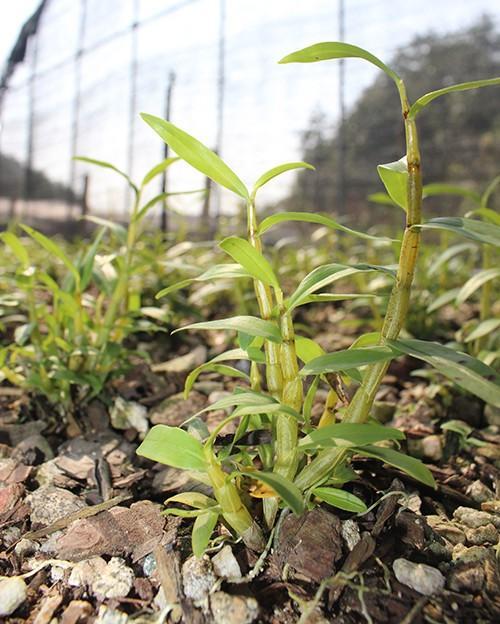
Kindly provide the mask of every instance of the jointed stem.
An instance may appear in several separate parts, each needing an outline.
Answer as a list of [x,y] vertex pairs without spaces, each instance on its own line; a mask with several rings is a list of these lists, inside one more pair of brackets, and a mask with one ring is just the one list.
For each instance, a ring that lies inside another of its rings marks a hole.
[[[412,227],[421,223],[422,182],[417,130],[415,122],[408,114],[409,108],[404,86],[401,80],[398,85],[405,127],[408,175],[407,191],[408,197],[408,206],[406,224],[401,246],[398,269],[395,283],[392,290],[380,337],[379,344],[384,345],[387,340],[396,339],[405,321],[410,298],[410,294],[416,263],[420,239],[419,229]],[[366,372],[362,382],[345,413],[343,422],[362,423],[367,420],[380,384],[389,366],[388,361],[372,365]],[[347,451],[337,448],[323,450],[301,473],[295,481],[300,488],[307,489],[326,476],[344,460]]]

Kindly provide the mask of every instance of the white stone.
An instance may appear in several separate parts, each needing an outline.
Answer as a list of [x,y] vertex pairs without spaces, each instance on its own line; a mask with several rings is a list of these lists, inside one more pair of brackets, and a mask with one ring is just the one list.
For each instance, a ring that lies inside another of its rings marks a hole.
[[402,558],[394,560],[393,566],[393,570],[398,581],[407,586],[424,595],[429,596],[441,591],[444,587],[445,583],[445,579],[439,570],[425,564],[417,564]]
[[27,594],[27,587],[25,581],[20,577],[16,576],[0,581],[0,616],[9,616],[26,600]]

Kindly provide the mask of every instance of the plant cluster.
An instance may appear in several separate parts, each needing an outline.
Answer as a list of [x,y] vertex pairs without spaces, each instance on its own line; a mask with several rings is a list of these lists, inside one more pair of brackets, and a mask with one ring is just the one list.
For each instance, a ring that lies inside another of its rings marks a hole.
[[[264,254],[263,236],[270,228],[287,221],[302,221],[318,224],[370,241],[378,238],[347,228],[325,214],[292,212],[273,214],[259,223],[255,200],[260,187],[287,170],[312,167],[302,161],[280,165],[264,173],[250,190],[216,153],[173,124],[148,114],[142,117],[180,158],[233,193],[246,204],[247,237],[229,236],[218,245],[234,262],[213,266],[197,277],[163,289],[157,296],[164,296],[193,282],[232,278],[252,280],[259,316],[243,315],[186,325],[180,329],[237,331],[238,347],[222,354],[192,372],[185,385],[187,394],[199,373],[211,369],[238,377],[245,375],[224,362],[244,359],[250,361],[248,387],[242,387],[205,409],[232,409],[231,413],[210,433],[197,413],[182,427],[154,426],[136,452],[155,461],[190,471],[194,478],[212,487],[212,497],[188,491],[169,498],[167,512],[195,519],[192,537],[194,554],[202,554],[220,517],[252,549],[260,551],[265,541],[261,523],[256,517],[251,498],[262,498],[262,519],[268,530],[274,526],[280,505],[298,514],[320,501],[349,511],[364,511],[364,502],[340,487],[357,476],[348,463],[354,455],[378,459],[403,471],[430,487],[434,484],[431,472],[420,462],[393,447],[404,437],[400,431],[379,425],[370,419],[371,407],[391,360],[405,354],[423,360],[461,387],[493,405],[500,406],[499,377],[490,366],[466,353],[437,343],[399,337],[409,314],[411,290],[423,229],[458,234],[486,246],[500,244],[500,227],[492,218],[483,200],[477,211],[462,218],[440,217],[421,221],[423,192],[417,118],[423,109],[434,100],[449,93],[500,84],[500,78],[463,83],[428,93],[410,104],[403,79],[372,54],[356,46],[337,42],[317,44],[286,56],[281,63],[304,63],[343,58],[361,58],[379,68],[396,84],[406,136],[406,153],[399,161],[378,166],[378,172],[390,200],[404,210],[406,222],[399,245],[399,259],[396,267],[368,263],[356,264],[333,262],[313,268],[291,293],[284,293],[275,270]],[[313,339],[297,334],[293,315],[300,306],[315,302],[367,298],[367,293],[334,293],[322,291],[339,280],[370,272],[382,273],[393,281],[380,330],[362,336],[348,349],[326,354]],[[322,418],[316,426],[311,422],[311,406],[321,379],[330,389]],[[232,420],[239,420],[231,444],[219,446],[218,435]],[[358,384],[352,398],[346,390],[346,382]],[[489,223],[475,218],[489,216]],[[308,388],[306,378],[313,378]]]

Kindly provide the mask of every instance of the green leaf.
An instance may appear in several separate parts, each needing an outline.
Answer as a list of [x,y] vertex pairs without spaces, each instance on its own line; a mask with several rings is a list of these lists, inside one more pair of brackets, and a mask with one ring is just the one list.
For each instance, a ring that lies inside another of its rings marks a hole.
[[465,342],[468,343],[475,340],[486,336],[500,328],[500,319],[488,319],[483,321],[466,337]]
[[364,264],[353,265],[351,266],[334,263],[318,267],[309,273],[300,283],[295,291],[286,302],[286,307],[290,311],[306,302],[310,295],[324,287],[340,279],[360,272],[375,271],[381,271],[389,274],[393,277],[395,272],[387,267]]
[[331,372],[345,371],[351,369],[379,362],[391,360],[395,357],[394,351],[388,347],[380,346],[375,346],[356,349],[349,349],[326,354],[312,360],[304,366],[300,373],[302,375],[316,375]]
[[252,198],[255,197],[257,190],[263,186],[272,179],[276,177],[285,172],[296,169],[301,168],[315,170],[315,167],[305,162],[293,162],[289,163],[285,163],[272,168],[259,177],[255,183],[251,195]]
[[458,292],[456,299],[457,304],[460,304],[466,301],[472,294],[486,283],[500,276],[500,269],[490,268],[492,269],[486,269],[479,272],[469,279]]
[[430,304],[428,306],[426,310],[429,313],[433,312],[442,307],[450,303],[455,300],[459,291],[458,287],[450,290],[443,293],[439,296]]
[[273,226],[284,222],[295,221],[312,223],[322,225],[335,230],[339,230],[363,239],[391,242],[392,239],[380,236],[375,236],[357,231],[342,225],[329,216],[318,213],[300,212],[284,212],[274,214],[267,217],[261,222],[258,228],[259,234],[263,234]]
[[378,173],[390,197],[398,206],[407,212],[407,189],[408,173],[406,157],[406,156],[397,161],[385,164],[381,164],[377,166]]
[[367,199],[372,202],[377,204],[393,206],[398,206],[391,198],[387,193],[382,192],[378,192],[368,195]]
[[217,522],[220,513],[213,511],[209,511],[197,516],[193,525],[191,541],[193,553],[196,557],[202,557],[209,543],[210,539]]
[[427,229],[437,229],[449,231],[459,234],[469,239],[483,243],[487,243],[499,247],[500,245],[500,227],[490,223],[486,223],[472,219],[457,217],[442,217],[430,220],[420,225],[412,226]]
[[194,282],[201,281],[199,282],[221,279],[226,279],[246,277],[252,277],[250,273],[239,264],[230,263],[226,264],[215,265],[197,277],[184,279],[161,290],[154,297],[158,299],[166,296],[172,292],[185,288]]
[[117,173],[124,178],[137,195],[139,190],[127,174],[119,169],[111,163],[104,161],[81,156],[77,156],[72,159],[82,162],[95,165],[99,167],[108,169],[112,170]]
[[[183,195],[188,195],[200,193],[206,193],[206,189],[194,189],[196,190],[187,191],[169,192],[161,193],[155,196],[150,200],[139,210],[135,216],[134,221],[137,222],[141,220],[158,202],[168,199],[169,197]],[[175,209],[170,206],[166,205],[165,207],[168,212],[182,216],[181,212]]]
[[313,494],[322,501],[334,507],[344,510],[357,513],[364,513],[367,509],[365,503],[358,497],[350,493],[343,490],[331,487],[319,487],[312,490]]
[[179,157],[168,157],[158,164],[149,170],[147,174],[144,177],[141,184],[141,188],[145,186],[158,175],[164,172],[170,165],[179,160]]
[[301,336],[295,336],[295,345],[297,357],[306,364],[307,363],[315,358],[319,357],[325,353],[325,352],[321,346],[313,340],[309,338]]
[[365,299],[375,298],[377,295],[360,293],[349,294],[345,293],[341,294],[325,293],[319,293],[317,294],[313,294],[307,297],[301,301],[300,305],[304,305],[312,303],[318,303],[331,302],[352,300],[364,298]]
[[368,61],[383,71],[393,80],[397,83],[400,77],[391,69],[375,56],[362,48],[351,44],[340,42],[324,42],[312,45],[292,53],[286,56],[279,61],[280,64],[295,62],[304,63],[346,58],[359,58]]
[[247,471],[241,470],[242,474],[261,481],[272,488],[281,498],[286,504],[296,515],[300,515],[304,510],[304,501],[301,493],[298,487],[288,479],[283,476],[276,473],[259,471]]
[[81,289],[85,290],[90,282],[94,265],[94,261],[101,242],[106,231],[105,227],[101,229],[97,234],[91,246],[87,250],[82,261],[80,270],[81,280]]
[[209,497],[202,493],[193,491],[185,492],[170,497],[165,501],[165,505],[175,502],[193,507],[197,509],[206,509],[212,507],[217,506],[217,502],[214,498]]
[[237,316],[230,318],[212,321],[201,322],[187,325],[176,330],[172,333],[189,329],[206,330],[231,330],[243,332],[253,336],[260,336],[273,342],[282,343],[281,333],[277,325],[270,321],[263,320],[257,317],[249,316]]
[[366,423],[361,424],[357,423],[335,423],[330,425],[313,430],[300,440],[299,444],[299,448],[304,450],[321,446],[329,446],[333,443],[336,446],[363,446],[369,444],[373,444],[385,440],[401,440],[405,438],[405,434],[397,429],[386,427],[378,424]]
[[206,471],[206,465],[203,448],[202,444],[196,439],[180,428],[163,425],[155,425],[148,433],[136,452],[139,455],[160,463],[176,468],[204,472]]
[[478,216],[482,218],[482,220],[492,223],[497,226],[500,226],[500,214],[489,208],[483,207],[484,208],[479,208],[466,213],[465,217],[469,218],[473,216]]
[[432,473],[421,461],[402,453],[392,449],[375,446],[364,446],[354,449],[359,454],[368,457],[378,459],[389,465],[393,466],[411,476],[417,480],[435,489],[436,485]]
[[428,277],[438,274],[438,269],[449,261],[456,256],[466,251],[475,251],[477,247],[470,243],[461,243],[447,248],[441,253],[438,256],[432,263],[427,273]]
[[500,85],[500,78],[493,78],[489,79],[485,79],[462,83],[453,85],[427,93],[416,100],[410,108],[408,115],[410,118],[414,118],[423,108],[436,98],[446,94],[455,92],[475,89],[483,87]]
[[73,276],[78,285],[80,282],[80,275],[75,265],[70,260],[61,247],[41,233],[26,225],[19,226],[42,247],[48,252],[60,260],[66,267]]
[[218,184],[230,190],[244,199],[249,200],[248,191],[243,183],[235,173],[222,161],[220,157],[196,139],[173,124],[160,118],[141,112],[142,119],[185,161]]
[[456,185],[454,185],[443,183],[432,183],[423,186],[422,192],[423,198],[435,196],[450,195],[457,196],[470,199],[477,203],[481,202],[481,198],[480,194],[470,189]]
[[199,375],[204,372],[210,370],[219,363],[232,360],[248,360],[249,358],[247,352],[242,349],[234,349],[218,355],[211,360],[195,368],[186,378],[184,389],[184,396],[186,399]]
[[111,230],[116,236],[120,243],[125,244],[127,239],[127,230],[123,226],[118,223],[99,217],[90,215],[85,215],[85,220],[107,228]]
[[235,236],[231,236],[224,239],[218,246],[229,255],[245,269],[250,274],[256,279],[278,290],[279,286],[278,280],[268,260],[246,240]]
[[253,409],[260,409],[262,405],[267,407],[271,404],[279,406],[281,405],[278,401],[267,395],[252,391],[241,391],[222,398],[199,411],[195,415],[196,417],[203,413],[210,411],[223,410],[237,406],[240,407],[249,407]]
[[409,340],[392,340],[387,343],[394,349],[422,360],[428,363],[459,386],[479,397],[488,403],[500,407],[500,376],[491,368],[482,362],[464,353],[458,352],[437,343],[413,339]]
[[5,231],[0,234],[0,237],[3,241],[10,249],[24,268],[28,267],[30,262],[28,253],[21,241],[16,235],[9,231]]

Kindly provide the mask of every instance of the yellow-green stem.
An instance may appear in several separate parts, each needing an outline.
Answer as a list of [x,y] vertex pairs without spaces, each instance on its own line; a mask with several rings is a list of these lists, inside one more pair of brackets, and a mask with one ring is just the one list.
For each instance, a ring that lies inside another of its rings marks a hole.
[[261,530],[257,524],[253,519],[242,501],[237,488],[230,479],[229,475],[224,472],[214,455],[211,448],[205,449],[205,457],[207,464],[207,473],[213,488],[214,495],[221,508],[221,512],[224,519],[227,523],[243,540],[248,547],[255,551],[261,551],[264,547],[265,542]]
[[[421,164],[416,124],[414,119],[408,116],[409,107],[404,86],[401,80],[397,87],[400,94],[405,128],[408,176],[407,190],[408,206],[406,224],[401,246],[398,269],[381,332],[379,344],[384,345],[387,340],[396,339],[405,321],[410,298],[410,294],[417,258],[421,231],[413,226],[421,224],[422,187]],[[367,421],[376,394],[388,367],[388,362],[373,364],[366,372],[362,382],[346,411],[343,418],[343,422],[362,423]],[[301,473],[295,481],[301,489],[306,489],[323,479],[344,460],[347,451],[337,448],[323,450]]]

